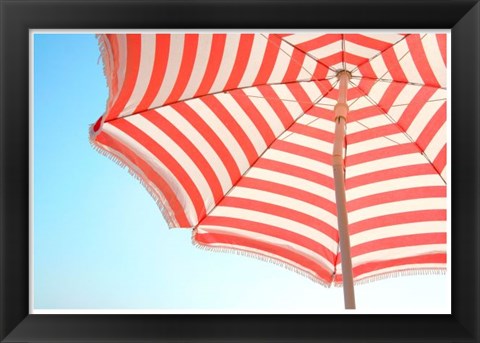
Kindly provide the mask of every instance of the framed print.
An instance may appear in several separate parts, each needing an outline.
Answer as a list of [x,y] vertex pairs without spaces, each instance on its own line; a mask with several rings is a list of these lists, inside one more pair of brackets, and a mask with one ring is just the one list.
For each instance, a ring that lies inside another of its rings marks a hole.
[[[2,1],[1,232],[1,341],[256,341],[478,341],[478,234],[478,71],[480,6],[476,1],[407,3],[359,1],[243,2],[95,1]],[[371,281],[410,274],[441,274],[412,280],[385,291]],[[280,265],[274,266],[241,256],[213,253],[209,250],[234,252]],[[100,155],[105,155],[135,175],[147,192],[125,172]]]

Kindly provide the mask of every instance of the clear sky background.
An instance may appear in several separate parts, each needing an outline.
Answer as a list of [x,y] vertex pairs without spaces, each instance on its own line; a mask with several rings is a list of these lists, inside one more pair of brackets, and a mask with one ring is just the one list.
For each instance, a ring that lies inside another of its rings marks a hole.
[[[96,39],[93,34],[35,34],[34,39],[34,224],[34,259],[33,306],[35,310],[178,310],[250,312],[303,312],[336,313],[343,311],[343,294],[341,288],[325,288],[295,273],[273,264],[234,254],[204,251],[191,245],[191,230],[169,230],[156,204],[145,189],[127,171],[94,150],[88,142],[88,128],[104,111],[108,94]],[[358,311],[368,313],[414,313],[445,312],[449,311],[448,280],[446,275],[426,276],[402,276],[355,287]]]

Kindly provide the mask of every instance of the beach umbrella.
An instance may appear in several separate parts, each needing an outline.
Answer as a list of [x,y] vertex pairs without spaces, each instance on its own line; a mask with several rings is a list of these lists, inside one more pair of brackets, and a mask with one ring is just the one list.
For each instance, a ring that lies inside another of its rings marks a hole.
[[191,229],[194,245],[212,250],[232,251],[280,264],[326,286],[344,286],[345,309],[355,309],[354,285],[391,276],[446,272],[446,106],[446,35],[437,33],[382,34],[322,33],[291,34],[269,33],[210,33],[136,34],[103,34],[98,37],[109,93],[106,111],[90,129],[90,140],[98,150],[129,169],[143,184],[158,204],[169,227]]

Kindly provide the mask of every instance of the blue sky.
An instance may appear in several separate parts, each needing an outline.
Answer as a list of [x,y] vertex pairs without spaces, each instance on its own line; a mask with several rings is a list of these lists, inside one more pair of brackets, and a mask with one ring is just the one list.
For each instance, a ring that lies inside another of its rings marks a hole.
[[[102,309],[239,311],[256,313],[265,311],[296,312],[300,311],[325,313],[343,311],[343,290],[335,288],[327,289],[301,276],[273,264],[238,255],[205,251],[192,246],[190,230],[169,230],[153,199],[127,171],[92,149],[88,140],[88,128],[104,111],[108,94],[94,34],[38,34],[34,34],[34,121],[34,223],[34,258],[33,306],[34,310],[97,310]],[[398,312],[405,313],[446,311],[448,307],[448,282],[446,276],[410,276],[379,281],[356,287],[357,309],[367,312]]]

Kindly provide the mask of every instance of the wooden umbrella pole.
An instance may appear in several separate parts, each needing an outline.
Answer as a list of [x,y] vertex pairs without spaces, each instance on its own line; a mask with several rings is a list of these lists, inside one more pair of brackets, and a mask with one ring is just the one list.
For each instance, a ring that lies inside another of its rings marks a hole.
[[339,80],[339,92],[338,101],[334,109],[335,115],[335,137],[333,149],[333,170],[334,176],[338,226],[340,242],[340,249],[342,257],[342,272],[345,309],[355,309],[355,300],[351,257],[350,250],[350,239],[348,229],[348,220],[346,206],[344,163],[343,149],[344,145],[346,120],[349,108],[346,102],[347,94],[348,82],[350,78],[350,73],[346,71],[340,71],[337,76]]

